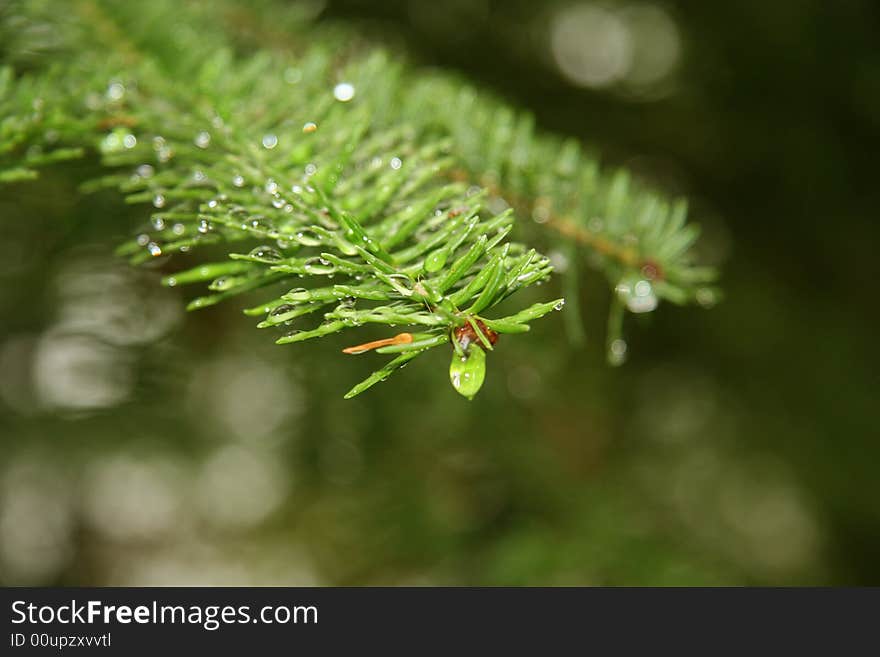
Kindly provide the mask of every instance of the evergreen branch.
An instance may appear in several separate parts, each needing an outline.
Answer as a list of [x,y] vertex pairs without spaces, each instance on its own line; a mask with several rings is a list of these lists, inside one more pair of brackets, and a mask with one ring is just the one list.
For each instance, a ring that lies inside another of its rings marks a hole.
[[[604,177],[570,140],[560,150],[558,140],[534,133],[531,120],[441,74],[408,72],[380,50],[341,46],[345,38],[327,30],[301,52],[236,54],[223,5],[164,1],[142,5],[110,0],[76,0],[72,18],[61,25],[50,3],[13,3],[15,20],[58,27],[50,44],[17,42],[0,74],[0,182],[28,179],[48,163],[97,151],[112,173],[83,187],[117,187],[130,203],[153,203],[149,227],[117,251],[136,263],[213,244],[229,245],[229,260],[202,264],[164,277],[168,286],[207,282],[210,294],[192,300],[189,309],[203,308],[238,295],[301,279],[318,283],[274,294],[244,314],[265,316],[257,326],[289,330],[276,342],[286,344],[327,336],[369,323],[418,327],[423,332],[382,339],[378,352],[400,354],[347,394],[359,394],[428,350],[452,341],[451,379],[456,390],[472,398],[485,375],[485,355],[500,334],[526,332],[530,322],[563,305],[561,300],[534,306],[502,319],[484,315],[517,291],[546,279],[552,270],[548,259],[507,238],[515,220],[498,194],[594,254],[616,285],[631,310],[646,309],[655,294],[683,302],[713,273],[691,266],[688,248],[697,235],[680,204],[671,206],[645,191],[630,189],[626,173]],[[64,63],[40,69],[41,58],[22,55],[49,50],[65,52]],[[295,13],[283,13],[288,36],[305,32]],[[315,326],[290,330],[315,313],[323,313]]]

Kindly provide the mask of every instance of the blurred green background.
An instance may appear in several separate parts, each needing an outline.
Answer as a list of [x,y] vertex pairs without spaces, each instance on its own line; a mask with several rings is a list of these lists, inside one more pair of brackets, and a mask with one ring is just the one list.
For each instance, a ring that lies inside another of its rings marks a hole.
[[424,584],[547,585],[880,584],[880,443],[877,430],[876,269],[880,95],[880,6],[868,0],[832,3],[809,0],[714,2],[556,2],[445,0],[377,3],[351,0],[326,3],[318,20],[352,22],[428,66],[446,66],[534,112],[543,128],[584,138],[611,164],[627,164],[649,181],[692,198],[693,218],[704,225],[703,258],[722,265],[725,301],[711,311],[664,306],[641,323],[629,318],[630,360],[623,368],[608,369],[601,352],[608,285],[596,273],[585,277],[582,295],[588,342],[581,350],[568,345],[559,313],[535,325],[530,335],[501,340],[490,361],[486,386],[474,402],[463,401],[447,383],[445,353],[430,356],[352,402],[340,397],[378,361],[340,356],[340,340],[280,348],[232,303],[183,316],[186,291],[160,288],[157,269],[133,269],[111,257],[112,247],[145,220],[145,209],[126,207],[114,193],[82,198],[76,185],[98,170],[94,161],[53,169],[37,182],[0,189],[0,581],[5,584]]

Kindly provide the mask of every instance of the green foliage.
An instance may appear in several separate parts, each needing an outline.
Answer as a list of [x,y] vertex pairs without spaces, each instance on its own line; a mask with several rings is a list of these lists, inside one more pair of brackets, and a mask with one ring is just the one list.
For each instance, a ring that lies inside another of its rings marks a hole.
[[[84,189],[117,188],[129,203],[153,205],[148,227],[117,250],[136,264],[213,245],[228,257],[166,275],[165,285],[207,283],[209,293],[192,300],[189,309],[203,308],[241,294],[259,291],[264,300],[244,313],[264,317],[258,326],[285,330],[278,344],[301,342],[369,324],[414,327],[413,340],[379,348],[396,356],[346,395],[357,395],[427,351],[453,340],[453,368],[468,368],[469,385],[456,388],[469,398],[481,387],[486,353],[475,345],[462,361],[454,331],[477,320],[498,333],[525,333],[531,321],[563,306],[560,298],[499,318],[495,307],[519,290],[544,281],[552,271],[549,259],[521,243],[508,240],[517,210],[545,226],[543,241],[567,250],[574,262],[582,255],[609,277],[616,289],[609,322],[609,354],[620,357],[622,310],[652,311],[660,297],[677,303],[712,300],[712,271],[692,265],[690,248],[698,234],[682,202],[670,203],[635,185],[626,172],[603,173],[575,142],[535,133],[533,119],[445,74],[410,70],[385,51],[361,44],[345,31],[316,27],[301,11],[265,3],[263,25],[238,25],[233,7],[224,3],[131,2],[82,0],[63,13],[49,3],[14,3],[5,10],[3,30],[19,35],[6,44],[0,82],[0,183],[33,178],[38,167],[97,151],[110,172]],[[578,267],[568,267],[566,290],[576,300]],[[61,51],[63,63],[43,67],[41,53]],[[254,53],[252,32],[266,39]]]

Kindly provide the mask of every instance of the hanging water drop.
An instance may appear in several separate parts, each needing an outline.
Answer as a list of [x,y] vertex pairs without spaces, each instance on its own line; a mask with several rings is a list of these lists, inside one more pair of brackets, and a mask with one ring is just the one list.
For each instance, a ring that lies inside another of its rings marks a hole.
[[165,206],[166,202],[165,196],[161,194],[156,194],[153,199],[153,205],[157,208],[161,208]]
[[278,138],[275,134],[269,133],[264,135],[262,139],[262,146],[267,149],[271,149],[275,148],[278,142]]
[[243,176],[239,174],[235,174],[232,179],[232,184],[236,187],[240,188],[244,186],[245,180]]
[[151,224],[155,230],[163,230],[165,226],[164,218],[157,216],[153,216],[151,219]]
[[451,384],[457,392],[468,399],[472,399],[480,389],[485,379],[486,363],[485,353],[481,347],[475,344],[471,344],[464,357],[453,351],[449,372]]
[[310,134],[316,132],[318,125],[314,122],[307,122],[303,125],[302,132],[305,134]]
[[390,167],[395,170],[399,170],[402,166],[402,160],[398,157],[393,157],[390,161]]
[[151,256],[156,257],[160,256],[162,254],[162,250],[160,246],[154,242],[150,242],[147,246],[147,249]]
[[555,305],[554,303],[553,309],[557,311],[561,311],[564,307],[565,303],[565,299],[560,299]]
[[209,146],[211,139],[211,135],[206,131],[200,131],[196,136],[194,140],[195,145],[199,148],[205,149]]
[[200,219],[197,229],[200,234],[206,234],[213,229],[211,225],[210,222],[205,219]]

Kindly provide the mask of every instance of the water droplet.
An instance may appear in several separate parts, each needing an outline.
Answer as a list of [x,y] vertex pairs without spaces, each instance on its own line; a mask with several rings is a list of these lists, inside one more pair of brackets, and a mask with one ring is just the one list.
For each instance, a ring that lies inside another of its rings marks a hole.
[[173,287],[177,285],[177,279],[173,277],[169,277],[165,279],[166,286]]
[[336,268],[330,262],[323,258],[319,257],[314,257],[306,259],[303,265],[310,274],[321,275],[331,274],[335,272]]
[[144,233],[138,235],[136,239],[136,243],[140,246],[146,246],[150,240],[149,235]]
[[200,219],[197,229],[200,234],[206,234],[213,229],[209,221],[205,219]]
[[303,125],[302,132],[305,134],[309,134],[314,133],[317,129],[317,124],[313,122],[307,122]]
[[236,279],[232,277],[228,276],[221,276],[213,281],[209,286],[209,289],[216,291],[224,291],[229,289],[233,287],[236,283]]
[[555,304],[554,304],[553,308],[557,311],[561,311],[564,307],[565,303],[565,299],[561,299],[560,301]]
[[274,309],[270,312],[270,316],[275,317],[281,316],[293,311],[298,307],[293,304],[281,304]]
[[625,362],[628,348],[626,341],[618,338],[612,341],[608,349],[608,357],[609,363],[616,366]]
[[278,197],[272,200],[272,206],[277,209],[282,209],[285,205],[286,201],[282,198]]
[[179,236],[185,234],[185,225],[182,223],[175,223],[172,227],[172,231],[174,234]]
[[658,299],[649,280],[628,277],[622,280],[615,288],[617,294],[631,312],[636,313],[645,313],[653,311],[658,306]]
[[627,301],[627,306],[630,311],[634,313],[646,313],[655,310],[658,304],[658,299],[650,282],[646,280],[639,280],[633,287],[633,294]]
[[166,202],[164,195],[160,194],[155,194],[153,201],[153,205],[157,208],[161,208],[165,206]]
[[119,132],[114,131],[107,134],[102,140],[100,146],[100,151],[107,153],[118,152],[122,147],[122,137]]
[[270,178],[267,181],[264,188],[267,193],[271,194],[275,194],[279,191],[279,186],[275,180]]
[[173,150],[169,147],[164,147],[159,150],[157,156],[160,162],[168,162],[174,155]]
[[253,249],[249,254],[252,258],[257,258],[268,261],[278,261],[282,259],[282,254],[274,248],[270,246],[262,245],[264,246],[259,246]]
[[262,146],[267,149],[272,149],[276,147],[278,142],[278,138],[275,134],[269,133],[264,135],[262,139]]
[[469,348],[467,357],[460,357],[454,351],[453,353],[449,371],[450,381],[455,390],[470,400],[478,392],[484,381],[486,366],[485,352],[478,345],[473,345]]
[[551,217],[551,202],[545,197],[539,197],[534,204],[532,211],[532,219],[537,223],[545,223],[549,221]]
[[305,288],[294,288],[289,291],[284,297],[293,301],[307,301],[310,297],[310,292]]
[[153,176],[155,171],[153,166],[147,164],[143,164],[138,166],[136,171],[137,175],[143,178],[148,178]]
[[314,231],[308,228],[300,231],[296,234],[296,241],[305,246],[316,246],[323,244],[324,240]]
[[395,170],[401,169],[402,165],[402,160],[398,157],[393,157],[390,161],[390,167]]
[[355,89],[353,85],[347,82],[343,82],[336,85],[333,90],[333,94],[336,100],[343,102],[348,102],[355,96]]
[[390,274],[388,277],[396,291],[403,295],[408,296],[413,293],[413,284],[411,279],[407,276],[403,274]]
[[317,170],[316,164],[310,163],[305,166],[305,175],[309,177],[315,174]]
[[112,101],[118,101],[122,99],[125,93],[125,88],[123,84],[119,82],[113,82],[108,86],[106,94],[108,99]]
[[207,177],[203,170],[198,169],[193,172],[193,180],[196,182],[204,182]]
[[244,186],[245,180],[243,176],[239,174],[235,174],[232,179],[232,184],[236,187],[240,188]]
[[208,147],[210,143],[211,139],[211,135],[206,131],[200,131],[196,136],[194,140],[195,145],[200,148],[204,149]]
[[151,256],[156,257],[162,255],[162,250],[160,246],[154,242],[151,242],[147,244],[147,249]]
[[213,199],[209,201],[207,205],[209,209],[214,209],[218,207],[218,201],[215,199]]
[[450,252],[448,248],[441,248],[430,253],[426,258],[424,267],[427,272],[433,273],[441,270],[445,264],[448,258]]

